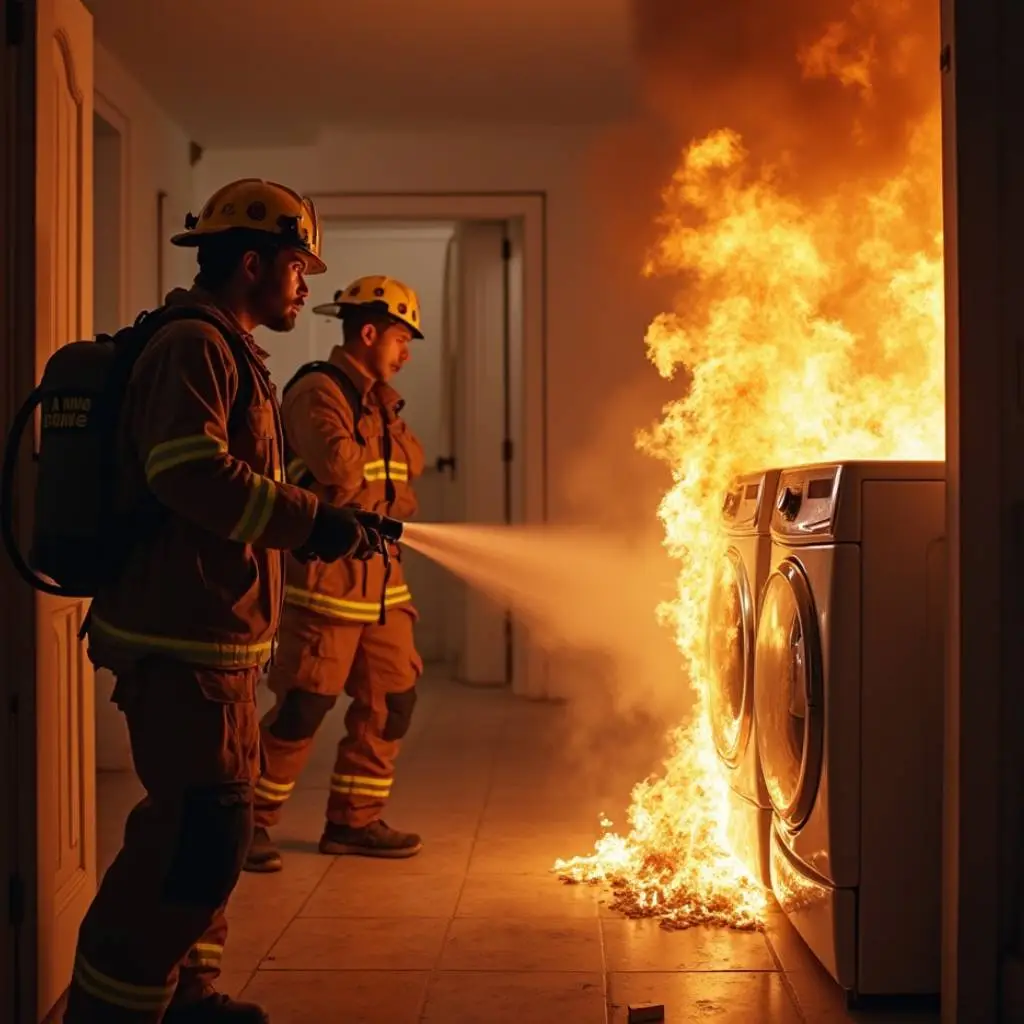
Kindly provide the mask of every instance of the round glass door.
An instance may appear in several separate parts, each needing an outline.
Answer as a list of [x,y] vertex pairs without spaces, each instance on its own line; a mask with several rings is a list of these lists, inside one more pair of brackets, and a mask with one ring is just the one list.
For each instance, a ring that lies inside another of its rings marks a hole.
[[810,587],[799,564],[787,559],[772,573],[765,586],[755,648],[754,699],[758,749],[767,790],[776,811],[791,828],[799,828],[811,812],[820,778],[823,747],[823,690],[821,650],[816,613]]
[[754,608],[746,571],[741,556],[731,548],[719,561],[713,580],[709,603],[707,646],[709,673],[709,704],[712,733],[719,756],[728,765],[736,767],[749,739],[753,711],[750,698],[753,667],[754,625]]

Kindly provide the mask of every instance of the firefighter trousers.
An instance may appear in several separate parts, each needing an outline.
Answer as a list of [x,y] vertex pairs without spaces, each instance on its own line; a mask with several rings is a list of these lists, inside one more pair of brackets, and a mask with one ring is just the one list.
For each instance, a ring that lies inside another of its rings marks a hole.
[[259,734],[255,698],[259,670],[221,671],[202,669],[163,659],[148,659],[118,678],[113,698],[126,717],[135,768],[147,794],[128,816],[122,848],[107,872],[81,926],[64,1024],[156,1024],[171,1001],[189,1002],[207,993],[220,972],[220,959],[227,932],[225,905],[237,882],[252,835],[253,786],[259,774]]
[[352,700],[345,717],[345,734],[338,745],[326,814],[328,822],[360,828],[378,819],[390,793],[398,751],[411,722],[422,663],[414,645],[415,613],[411,606],[389,609],[384,624],[329,621],[298,608],[286,608],[274,663],[267,681],[277,700],[260,724],[264,766],[255,791],[255,825],[269,828],[276,824],[309,756],[317,730],[343,690]]

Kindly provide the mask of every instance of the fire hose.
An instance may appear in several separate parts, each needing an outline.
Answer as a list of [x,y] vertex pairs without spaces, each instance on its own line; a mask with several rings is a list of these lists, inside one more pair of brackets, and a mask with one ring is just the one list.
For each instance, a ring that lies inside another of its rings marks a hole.
[[367,554],[367,558],[376,553],[382,554],[386,568],[390,568],[390,546],[398,544],[403,534],[404,524],[399,520],[373,512],[360,509],[352,509],[354,516],[366,532],[371,542],[371,549]]
[[378,552],[382,556],[384,567],[384,578],[382,590],[379,623],[384,624],[386,612],[386,588],[391,575],[391,546],[398,544],[403,533],[404,525],[401,521],[380,514],[359,509],[353,509],[354,516],[366,532],[371,546],[362,557],[365,561]]

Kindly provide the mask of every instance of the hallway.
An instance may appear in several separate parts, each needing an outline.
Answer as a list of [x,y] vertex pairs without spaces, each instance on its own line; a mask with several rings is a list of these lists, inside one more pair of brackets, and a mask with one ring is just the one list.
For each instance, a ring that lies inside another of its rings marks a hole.
[[[616,756],[601,784],[582,776],[560,751],[567,710],[425,678],[415,724],[402,757],[388,818],[398,827],[423,831],[425,852],[406,863],[326,858],[316,853],[341,707],[326,722],[316,752],[275,834],[285,851],[286,869],[278,875],[244,875],[229,910],[232,927],[225,953],[223,987],[264,1003],[276,1024],[624,1024],[629,1004],[663,1003],[668,1024],[712,1019],[718,1024],[833,1024],[858,1018],[845,1014],[839,993],[778,914],[772,915],[766,934],[699,930],[667,933],[654,922],[626,920],[606,909],[602,890],[561,885],[547,870],[555,858],[591,850],[599,814],[606,811],[619,825],[631,785],[647,770],[636,758]],[[130,775],[99,775],[101,869],[116,851],[123,816],[139,793]],[[902,1015],[900,1022],[923,1024],[932,1018]]]

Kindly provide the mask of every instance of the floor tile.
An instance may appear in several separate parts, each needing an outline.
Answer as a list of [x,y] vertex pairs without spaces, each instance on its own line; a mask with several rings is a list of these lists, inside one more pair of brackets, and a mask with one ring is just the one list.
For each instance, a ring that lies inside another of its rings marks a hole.
[[427,876],[462,874],[466,871],[474,845],[472,837],[448,834],[423,837],[423,850],[414,857],[403,860],[393,860],[355,856],[344,856],[333,858],[336,863],[336,871],[357,880],[369,879],[376,880],[408,875]]
[[499,842],[515,836],[539,832],[570,835],[577,846],[569,852],[563,851],[562,857],[587,853],[593,850],[594,842],[603,832],[600,824],[602,811],[600,807],[582,807],[576,803],[568,807],[563,798],[546,802],[526,798],[502,800],[491,795],[482,813],[477,836],[481,842]]
[[244,992],[244,997],[259,1003],[267,1010],[275,1024],[413,1024],[418,1024],[430,974],[425,972],[333,970],[311,971],[264,971],[256,973]]
[[443,971],[560,971],[599,972],[604,968],[598,920],[564,919],[541,919],[529,921],[498,919],[462,918],[452,922],[439,966]]
[[298,912],[333,866],[333,858],[312,854],[303,854],[285,851],[283,871],[273,873],[243,873],[229,902],[229,914],[243,926],[244,921],[274,914],[284,914],[291,918]]
[[443,972],[437,975],[430,988],[423,1020],[424,1024],[605,1024],[605,1005],[602,975],[598,973],[534,973],[482,972],[465,973]]
[[457,916],[468,918],[489,918],[494,920],[534,918],[594,918],[597,913],[596,890],[585,886],[567,886],[563,884],[553,884],[553,875],[545,873],[537,875],[475,874],[467,878],[458,903]]
[[292,921],[293,914],[270,914],[254,915],[250,913],[240,915],[229,907],[227,915],[229,926],[223,957],[224,972],[252,972],[256,970]]
[[372,919],[332,918],[298,918],[289,925],[260,966],[262,970],[297,970],[416,971],[432,969],[436,965],[449,922],[443,919],[411,918]]
[[313,892],[333,861],[318,854],[286,854],[284,870],[271,874],[244,873],[227,906],[229,930],[224,953],[225,969],[254,971]]
[[420,834],[425,842],[473,839],[478,833],[483,812],[483,802],[449,803],[439,806],[434,795],[426,797],[410,790],[397,790],[385,809],[384,818],[394,827],[414,831]]
[[234,998],[238,997],[253,976],[254,971],[244,970],[234,970],[230,971],[223,971],[219,977],[216,986],[219,991]]
[[[550,871],[557,859],[571,857],[593,848],[593,842],[587,843],[587,839],[569,835],[560,836],[553,831],[536,834],[531,838],[524,836],[502,840],[496,836],[489,839],[478,839],[473,849],[469,867],[469,875],[518,874],[540,874]],[[552,872],[551,876],[552,886],[561,884]]]
[[763,933],[699,927],[675,931],[665,930],[654,920],[630,920],[601,918],[608,969],[615,972],[658,971],[774,971],[776,967]]
[[324,878],[306,902],[301,912],[302,917],[349,917],[353,918],[408,917],[449,918],[454,914],[464,880],[463,874],[445,875],[400,874],[400,865],[395,861],[392,873],[378,872],[374,879],[355,878],[339,863]]
[[672,1024],[685,1024],[712,1021],[716,1024],[801,1024],[801,1018],[778,974],[751,972],[717,972],[713,973],[647,973],[613,974],[609,978],[610,1024],[627,1024],[629,1006],[660,1004],[665,1007],[665,1022]]
[[765,936],[780,963],[781,969],[788,971],[806,970],[819,962],[784,914],[773,901],[769,906],[765,914]]

